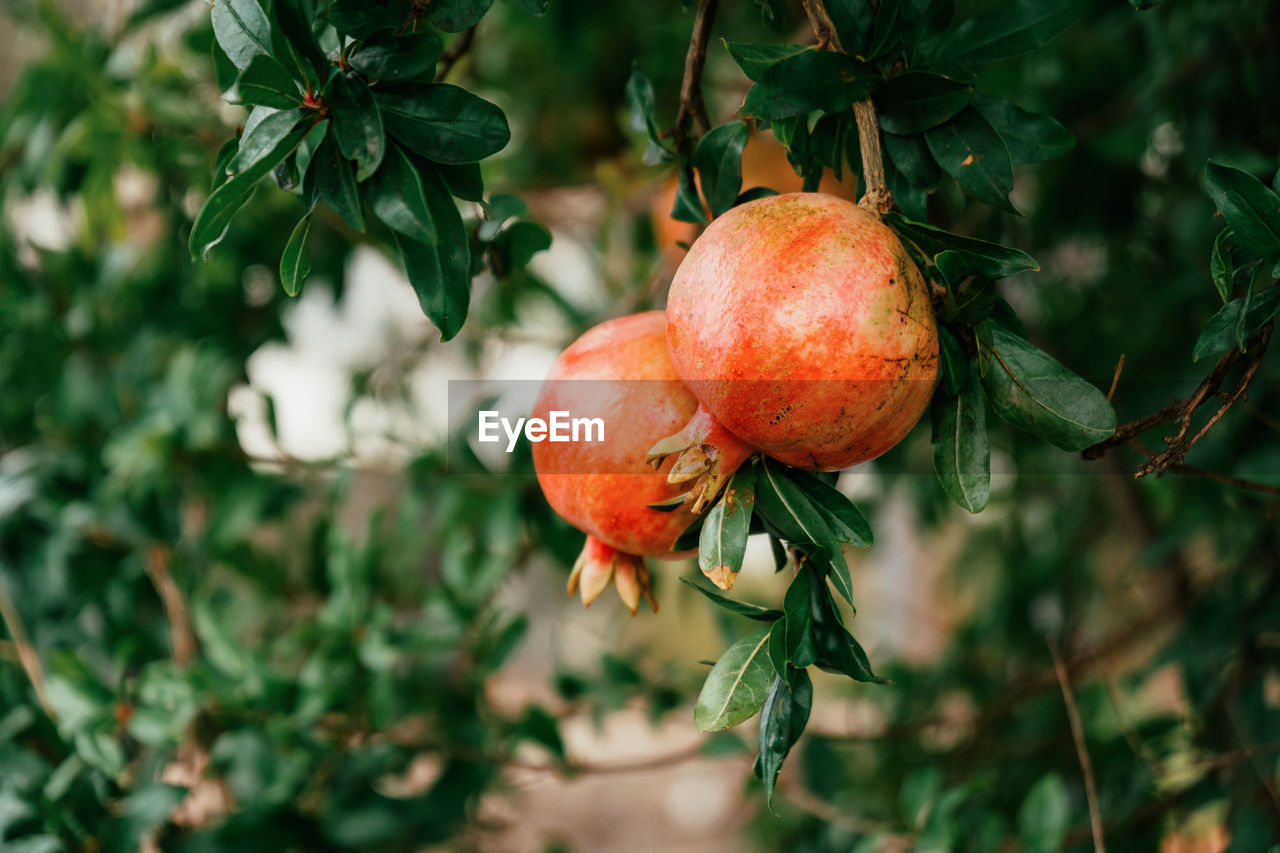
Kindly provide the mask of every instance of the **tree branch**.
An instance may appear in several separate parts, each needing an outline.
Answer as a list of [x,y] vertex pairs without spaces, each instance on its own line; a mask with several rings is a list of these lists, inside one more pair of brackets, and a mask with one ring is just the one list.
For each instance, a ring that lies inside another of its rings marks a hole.
[[16,657],[31,684],[39,704],[48,717],[56,722],[57,716],[48,698],[42,662],[31,643],[19,613],[13,603],[4,579],[0,576],[0,620],[10,636]]
[[1091,761],[1084,740],[1083,728],[1070,685],[1070,680],[1055,641],[1051,636],[1047,642],[1056,675],[1066,707],[1070,729],[1083,775],[1094,843],[1096,853],[1105,853],[1105,844],[1103,836],[1101,815],[1099,807]]
[[171,633],[173,650],[172,655],[174,663],[181,667],[186,666],[196,654],[196,640],[185,597],[169,571],[170,550],[162,545],[154,545],[148,551],[145,561],[146,572],[160,598],[165,610]]
[[[707,47],[717,8],[717,0],[699,0],[693,26],[693,30],[687,54],[681,87],[679,108],[672,133],[677,150],[682,151],[687,146],[695,145],[699,138],[711,128],[701,88],[701,80],[707,56]],[[691,132],[686,132],[686,122],[692,122]]]
[[476,27],[474,25],[465,30],[453,41],[448,49],[441,54],[439,61],[439,67],[435,79],[436,83],[443,82],[458,61],[469,52],[473,45]]
[[[886,181],[879,132],[878,120],[872,99],[868,97],[852,105],[858,131],[863,175],[866,191],[858,205],[880,216],[892,209],[893,200]],[[817,38],[819,48],[847,54],[836,29],[827,11],[823,0],[803,0],[804,9]]]

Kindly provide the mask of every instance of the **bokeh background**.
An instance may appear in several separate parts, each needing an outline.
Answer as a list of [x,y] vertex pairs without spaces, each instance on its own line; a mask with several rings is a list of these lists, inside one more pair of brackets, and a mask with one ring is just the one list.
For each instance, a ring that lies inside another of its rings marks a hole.
[[[671,173],[642,165],[643,137],[629,128],[624,88],[634,63],[655,82],[660,114],[673,119],[693,14],[674,0],[636,4],[555,0],[541,19],[499,0],[454,74],[507,111],[513,143],[485,166],[486,191],[516,194],[555,239],[523,272],[478,280],[466,328],[442,345],[384,241],[317,217],[309,249],[315,272],[298,299],[285,297],[276,274],[280,249],[303,207],[298,197],[264,185],[205,264],[190,261],[185,236],[208,187],[214,152],[245,115],[218,98],[205,2],[7,0],[0,15],[0,850],[851,851],[1092,849],[1084,782],[1050,648],[1058,649],[1078,707],[1109,845],[1115,850],[1263,851],[1280,838],[1280,499],[1187,473],[1133,480],[1143,455],[1127,447],[1088,463],[995,424],[991,506],[975,517],[951,504],[931,474],[928,420],[892,453],[843,474],[838,484],[872,519],[876,546],[849,554],[859,611],[849,622],[888,687],[819,678],[813,720],[783,773],[771,813],[751,772],[755,724],[712,737],[695,732],[690,709],[709,662],[747,629],[677,581],[698,574],[692,563],[654,566],[661,612],[631,617],[612,599],[583,610],[563,589],[581,538],[541,501],[526,454],[500,470],[445,464],[449,380],[538,380],[564,345],[597,321],[660,305],[688,228],[670,221]],[[1280,163],[1280,4],[1266,0],[1185,0],[1143,4],[1103,1],[1044,51],[983,68],[979,89],[1059,118],[1079,140],[1063,159],[1018,171],[1014,218],[944,189],[930,201],[932,224],[1026,249],[1043,268],[1000,283],[1039,346],[1105,390],[1125,357],[1113,400],[1123,422],[1190,392],[1210,366],[1190,360],[1198,331],[1219,306],[1207,269],[1220,221],[1202,185],[1207,158],[1243,167],[1270,183]],[[1271,353],[1239,404],[1187,460],[1205,470],[1280,486],[1280,373]],[[713,121],[731,118],[748,84],[718,41],[810,41],[797,3],[721,3],[704,82]],[[785,589],[763,542],[754,543],[735,595],[772,605]],[[748,182],[784,189],[797,180],[764,133],[748,146]],[[960,0],[960,17],[993,4]]]

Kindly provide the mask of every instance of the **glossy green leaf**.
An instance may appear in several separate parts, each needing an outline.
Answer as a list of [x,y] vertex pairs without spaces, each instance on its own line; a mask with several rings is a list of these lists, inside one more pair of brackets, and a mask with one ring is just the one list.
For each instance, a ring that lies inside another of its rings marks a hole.
[[677,174],[677,188],[671,213],[672,218],[684,222],[689,222],[697,224],[704,224],[708,222],[705,208],[698,194],[691,163],[682,162]]
[[391,146],[379,169],[367,183],[366,193],[373,211],[380,220],[402,235],[424,243],[436,243],[438,238],[419,172],[398,146]]
[[310,0],[274,0],[271,6],[272,36],[272,53],[294,78],[304,82],[304,89],[318,90],[329,65],[328,59],[317,43],[312,28],[315,18]]
[[852,603],[851,580],[839,541],[828,525],[825,514],[817,508],[805,490],[790,478],[791,471],[784,466],[765,457],[759,465],[756,483],[757,511],[793,545],[799,548],[830,571],[832,580],[843,596]]
[[[278,111],[266,108],[257,108],[246,125],[236,153],[226,165],[227,175],[237,175],[251,169],[264,159],[273,159],[267,171],[284,159],[283,155],[276,157],[283,140],[294,139],[294,145],[300,140],[299,129],[305,134],[306,126],[302,124],[306,115],[305,111],[298,109]],[[293,148],[292,144],[284,153]]]
[[904,135],[920,133],[940,124],[967,106],[972,98],[974,89],[972,83],[929,72],[909,71],[891,79],[877,89],[874,96],[880,126],[889,133]]
[[738,43],[723,41],[724,45],[735,61],[750,80],[756,81],[771,67],[780,61],[804,52],[811,49],[802,45],[786,44],[762,44]]
[[766,646],[767,655],[775,673],[790,673],[789,657],[786,647],[786,620],[784,616],[772,624]]
[[436,33],[429,31],[400,35],[383,31],[371,35],[349,59],[351,66],[371,80],[378,81],[395,81],[424,78],[432,73],[443,49],[442,41]]
[[358,231],[364,231],[364,217],[352,164],[343,157],[331,131],[323,139],[315,150],[304,179],[304,198],[310,206],[321,200],[329,205],[348,224]]
[[1230,299],[1234,284],[1234,265],[1232,251],[1234,247],[1234,241],[1230,229],[1224,229],[1215,237],[1210,256],[1210,269],[1211,279],[1223,303],[1227,303]]
[[949,250],[963,255],[965,261],[975,274],[991,279],[1005,278],[1026,271],[1039,271],[1039,265],[1031,256],[1018,249],[972,238],[955,235],[925,223],[915,222],[890,213],[886,218],[897,229],[918,245],[932,259]]
[[459,199],[479,203],[483,198],[484,185],[480,168],[478,164],[448,164],[436,163],[436,170],[452,194]]
[[444,32],[458,33],[475,25],[488,11],[495,0],[433,0],[428,9],[428,16],[432,24]]
[[982,378],[982,384],[997,413],[1011,425],[1027,431],[1063,450],[1079,451],[1111,436],[1116,426],[1115,412],[1102,392],[1023,339],[996,324],[991,324],[990,362]]
[[385,154],[386,142],[381,116],[369,87],[354,74],[341,74],[333,79],[330,89],[332,135],[344,157],[355,162],[357,166],[356,181],[363,181],[377,169]]
[[405,88],[378,87],[375,95],[386,129],[410,150],[436,162],[455,164],[477,162],[499,151],[509,142],[510,132],[505,115],[497,106],[457,86],[432,83]]
[[742,183],[742,153],[748,141],[749,133],[746,123],[738,120],[712,129],[700,139],[694,152],[692,162],[700,177],[703,195],[715,218],[733,206],[740,192]]
[[895,204],[904,215],[914,219],[926,219],[928,215],[928,192],[912,184],[893,163],[892,158],[885,161],[886,184]]
[[704,683],[694,708],[694,721],[698,731],[707,732],[731,728],[754,716],[761,708],[766,698],[775,674],[766,649],[771,629],[765,628],[740,639],[727,650],[715,664]]
[[258,104],[281,109],[287,109],[300,106],[302,102],[297,83],[292,76],[279,62],[269,55],[259,54],[252,57],[243,71],[238,75],[232,98],[232,103]]
[[1088,8],[1090,0],[1011,0],[996,5],[988,11],[923,42],[917,54],[930,60],[946,60],[972,65],[976,65],[1021,55],[1042,47],[1080,18]]
[[876,5],[871,35],[866,53],[867,58],[876,63],[886,62],[901,42],[901,34],[902,0],[881,0]]
[[918,46],[923,41],[944,31],[950,26],[954,13],[955,0],[903,0],[903,11],[901,25],[903,41],[909,65],[914,65]]
[[939,362],[939,391],[952,396],[958,395],[969,383],[969,361],[956,334],[943,324],[938,328],[940,357]]
[[892,164],[905,178],[913,186],[929,192],[933,191],[937,186],[941,177],[941,171],[930,152],[922,134],[903,136],[886,133],[882,135],[884,148]]
[[399,29],[406,21],[409,10],[407,4],[399,2],[389,2],[379,3],[366,0],[334,0],[329,10],[329,20],[338,32],[356,39],[364,38],[381,31]]
[[311,223],[312,216],[309,210],[296,225],[287,241],[280,263],[280,275],[284,290],[291,297],[296,297],[310,272],[311,266],[305,252],[305,246]]
[[857,681],[882,683],[883,679],[875,675],[864,650],[843,625],[828,588],[825,583],[815,583],[810,586],[811,598],[811,632],[816,653],[816,663],[822,670],[844,674]]
[[1043,776],[1032,787],[1023,801],[1018,814],[1020,848],[1027,853],[1056,853],[1061,850],[1071,819],[1071,805],[1069,792],[1061,777],[1054,772]]
[[867,520],[850,499],[834,487],[811,473],[798,469],[792,469],[788,472],[790,477],[808,496],[813,506],[821,515],[837,541],[860,547],[870,547],[873,543],[873,532]]
[[744,465],[732,477],[724,495],[707,514],[702,528],[698,556],[699,566],[703,574],[724,588],[721,582],[731,585],[731,580],[741,569],[747,543],[755,498],[755,470],[753,465]]
[[1273,286],[1262,292],[1232,300],[1219,309],[1206,324],[1193,350],[1193,360],[1197,361],[1203,357],[1228,351],[1240,346],[1240,339],[1246,340],[1258,332],[1264,324],[1280,311],[1280,286]]
[[193,222],[188,245],[193,258],[206,258],[210,250],[223,239],[235,214],[249,198],[260,179],[266,176],[292,151],[307,132],[306,125],[298,125],[293,131],[278,140],[271,150],[259,156],[246,168],[219,184],[206,200]]
[[826,8],[840,38],[842,45],[846,52],[854,55],[867,56],[874,24],[874,17],[870,12],[869,5],[863,0],[825,0]]
[[974,99],[973,105],[1000,135],[1014,164],[1024,164],[1035,163],[1063,156],[1075,146],[1075,137],[1070,131],[1051,117],[1026,111],[1007,101],[979,96]]
[[972,513],[980,512],[987,504],[990,493],[990,455],[985,416],[986,406],[975,363],[969,382],[956,394],[936,393],[931,403],[933,459],[936,474],[946,493],[961,507]]
[[783,608],[785,616],[784,640],[786,660],[795,667],[803,668],[815,663],[817,656],[812,635],[812,585],[822,583],[821,577],[815,578],[809,564],[805,563],[799,567],[784,596]]
[[253,57],[261,55],[270,56],[272,39],[271,26],[262,5],[256,0],[220,0],[212,5],[211,20],[215,36],[220,47],[235,66],[242,70],[246,69]]
[[844,54],[813,49],[782,60],[768,68],[752,86],[739,113],[744,117],[771,120],[804,115],[819,110],[829,113],[839,113],[867,95],[881,78],[878,72],[870,66]]
[[755,620],[765,622],[773,622],[782,617],[782,611],[761,606],[729,597],[718,591],[682,577],[681,581],[699,592],[718,606],[737,614]]
[[763,706],[758,733],[759,765],[767,803],[771,803],[778,775],[788,754],[803,732],[807,724],[813,700],[812,682],[806,670],[799,669],[794,671],[788,680],[776,675]]
[[967,107],[941,125],[925,132],[925,140],[934,159],[964,190],[978,199],[997,208],[1016,213],[1008,199],[1014,180],[1010,155],[1000,136],[986,119],[975,108]]
[[470,251],[465,227],[454,201],[436,171],[428,166],[418,170],[437,238],[437,243],[426,243],[395,234],[407,275],[424,313],[439,328],[443,340],[449,340],[459,332],[466,318],[470,293]]
[[1247,172],[1210,161],[1206,167],[1206,181],[1209,194],[1233,231],[1238,244],[1256,253],[1271,263],[1280,258],[1280,195]]

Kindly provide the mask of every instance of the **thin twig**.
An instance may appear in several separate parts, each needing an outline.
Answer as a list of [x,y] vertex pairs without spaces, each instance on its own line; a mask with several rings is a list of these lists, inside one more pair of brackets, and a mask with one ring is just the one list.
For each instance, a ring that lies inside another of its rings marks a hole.
[[20,616],[10,596],[4,579],[0,576],[0,618],[10,637],[18,660],[31,684],[37,700],[47,716],[56,722],[57,717],[48,697],[42,663],[30,640]]
[[[687,145],[691,147],[711,128],[701,88],[701,79],[707,56],[707,48],[717,8],[717,0],[699,0],[695,16],[692,33],[687,53],[680,94],[680,104],[672,134],[677,150],[682,152]],[[692,127],[687,131],[686,122],[691,122]]]
[[1070,684],[1070,680],[1055,641],[1051,636],[1048,640],[1048,646],[1053,662],[1054,670],[1062,692],[1068,716],[1069,725],[1083,774],[1095,849],[1096,853],[1105,853],[1101,815],[1099,807],[1091,762],[1084,740],[1083,728]]
[[[893,200],[887,185],[880,141],[878,120],[872,99],[868,97],[853,105],[859,140],[863,175],[866,191],[858,205],[878,215],[886,214],[893,206]],[[847,54],[836,29],[827,11],[823,0],[803,0],[803,6],[816,36],[819,48]]]
[[435,79],[437,83],[444,81],[457,62],[469,52],[473,45],[476,27],[474,25],[465,30],[453,41],[448,49],[441,54],[439,61],[439,67]]
[[157,592],[164,607],[172,638],[172,660],[180,667],[186,666],[196,654],[196,640],[184,594],[174,580],[169,570],[170,550],[162,545],[154,545],[148,551],[145,562],[146,572]]
[[1125,364],[1125,354],[1121,353],[1113,375],[1113,380],[1107,395],[1108,402],[1112,402],[1122,372]]

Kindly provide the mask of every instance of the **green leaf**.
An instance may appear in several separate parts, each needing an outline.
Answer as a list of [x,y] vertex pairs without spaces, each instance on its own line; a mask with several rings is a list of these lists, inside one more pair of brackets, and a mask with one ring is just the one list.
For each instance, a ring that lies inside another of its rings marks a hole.
[[1210,161],[1206,167],[1206,181],[1209,194],[1233,231],[1237,242],[1272,263],[1280,258],[1280,195],[1247,172]]
[[1010,155],[1000,136],[986,119],[974,108],[969,106],[941,125],[925,132],[925,140],[934,159],[964,190],[978,199],[1000,209],[1016,213],[1008,199],[1014,180]]
[[934,160],[922,135],[901,136],[886,133],[882,135],[885,150],[892,164],[906,179],[911,185],[927,192],[932,192],[938,185],[942,173]]
[[766,649],[770,629],[765,628],[740,639],[727,650],[715,664],[704,683],[694,708],[694,721],[698,731],[709,732],[733,727],[755,715],[763,705],[775,674]]
[[794,671],[788,680],[776,675],[763,705],[758,733],[759,763],[767,801],[770,805],[778,775],[789,752],[805,729],[813,701],[812,683],[807,671],[800,669]]
[[378,87],[374,97],[381,111],[385,128],[409,149],[433,161],[444,163],[475,163],[499,151],[509,142],[510,132],[505,115],[497,106],[459,87],[449,84],[417,84],[410,89]]
[[814,578],[809,564],[805,563],[799,567],[784,596],[783,610],[785,615],[784,644],[786,660],[797,668],[803,668],[815,663],[817,656],[811,631],[812,621],[812,585],[823,583],[821,578]]
[[271,26],[264,10],[257,0],[219,0],[212,6],[211,17],[214,34],[218,44],[235,66],[242,70],[246,69],[253,57],[260,55],[270,56],[272,39]]
[[488,11],[495,0],[433,0],[428,9],[431,23],[444,32],[458,33],[475,25]]
[[402,36],[384,31],[371,35],[349,59],[351,66],[371,80],[378,81],[398,81],[424,77],[432,73],[443,49],[442,41],[434,31],[412,33]]
[[[265,158],[273,157],[283,140],[294,138],[306,113],[300,109],[276,111],[272,108],[257,108],[246,125],[236,153],[226,166],[227,175],[236,175],[251,169]],[[269,165],[268,171],[284,158],[283,154]]]
[[874,62],[880,63],[886,60],[898,45],[901,39],[900,23],[902,0],[882,0],[876,7],[872,32],[866,56]]
[[938,327],[940,356],[939,373],[940,380],[939,391],[951,396],[956,396],[967,386],[970,377],[968,360],[956,335],[945,324]]
[[437,239],[437,243],[425,243],[395,234],[407,275],[417,295],[424,313],[442,333],[442,340],[448,340],[455,336],[465,321],[470,295],[470,252],[465,226],[454,202],[443,182],[432,167],[425,165],[418,170]]
[[188,245],[193,258],[207,258],[209,251],[224,237],[235,214],[247,201],[260,179],[266,176],[296,147],[308,130],[305,124],[300,124],[289,134],[279,139],[271,150],[257,158],[251,165],[219,184],[206,200],[193,222]]
[[880,683],[884,682],[872,670],[865,652],[859,644],[843,625],[826,584],[815,583],[811,585],[811,632],[817,656],[816,663],[822,670],[844,674],[857,681]]
[[1059,775],[1051,773],[1040,778],[1027,794],[1019,810],[1018,820],[1021,849],[1027,853],[1057,853],[1062,847],[1071,817],[1070,796],[1065,784]]
[[745,553],[755,498],[755,471],[753,465],[744,465],[732,477],[724,495],[707,514],[700,536],[698,559],[701,572],[722,588],[728,588],[725,584],[732,585],[732,577],[740,571]]
[[852,501],[833,486],[811,473],[798,469],[789,469],[789,476],[808,496],[837,540],[858,547],[870,547],[873,543],[873,532],[865,517]]
[[305,245],[309,232],[311,221],[311,211],[309,210],[296,225],[285,247],[280,264],[280,274],[284,290],[289,297],[296,297],[300,291],[303,283],[310,273],[311,266],[305,252]]
[[854,55],[867,55],[873,27],[875,21],[865,0],[826,0],[826,8],[843,46],[846,51]]
[[838,113],[867,96],[881,77],[874,68],[849,56],[829,51],[812,49],[780,61],[766,70],[750,89],[739,112],[743,117],[772,120],[804,115],[818,110],[828,113]]
[[1069,152],[1075,145],[1074,135],[1061,124],[1051,117],[1026,111],[1007,101],[979,96],[974,99],[974,106],[1000,135],[1014,164],[1029,164],[1057,158]]
[[810,50],[806,46],[790,44],[754,44],[723,41],[725,47],[746,76],[754,82],[758,80],[773,65],[782,60]]
[[356,39],[364,38],[381,31],[397,29],[406,22],[409,10],[407,4],[400,2],[387,2],[379,3],[366,0],[334,0],[329,10],[329,20],[338,32]]
[[996,5],[988,11],[921,43],[917,55],[932,60],[943,59],[970,65],[976,65],[1017,56],[1039,49],[1075,22],[1088,8],[1090,0],[1010,0]]
[[788,476],[791,471],[784,466],[765,457],[761,461],[757,475],[756,492],[758,513],[793,545],[805,552],[809,557],[830,570],[833,582],[844,597],[852,603],[851,581],[839,541],[825,520],[826,516],[816,507],[806,491]]
[[891,79],[877,89],[874,96],[880,126],[887,132],[902,135],[916,134],[937,126],[967,106],[972,98],[974,87],[971,82],[953,79],[936,73],[916,71],[908,71]]
[[742,153],[748,141],[749,133],[746,122],[734,121],[712,129],[700,139],[694,152],[692,161],[700,176],[703,195],[715,218],[733,207],[741,189],[742,179]]
[[1011,425],[1027,431],[1063,450],[1079,451],[1111,436],[1116,426],[1115,412],[1101,391],[1016,335],[995,324],[991,324],[990,364],[982,378],[983,386],[997,413]]
[[761,606],[729,597],[716,590],[682,577],[681,581],[696,590],[717,605],[731,612],[755,620],[765,622],[773,622],[783,616],[782,611]]
[[707,224],[706,212],[698,193],[694,178],[691,160],[683,158],[677,173],[677,188],[670,217],[679,221],[700,224]]
[[1280,286],[1273,286],[1259,294],[1230,301],[1215,313],[1206,324],[1193,350],[1193,362],[1205,356],[1225,352],[1240,346],[1239,339],[1247,340],[1259,331],[1263,325],[1280,311]]
[[1234,244],[1233,236],[1230,229],[1225,229],[1216,236],[1213,244],[1210,257],[1210,272],[1213,283],[1221,299],[1224,304],[1228,302],[1234,285],[1234,267],[1232,251]]
[[332,134],[344,157],[355,162],[357,166],[356,181],[363,181],[377,169],[385,154],[386,142],[381,116],[369,87],[354,74],[340,74],[332,80],[330,91]]
[[367,184],[367,195],[375,215],[392,229],[412,239],[427,243],[436,243],[438,239],[419,172],[398,146],[392,146],[378,170]]
[[291,76],[303,81],[313,90],[319,89],[322,77],[329,67],[328,59],[316,43],[312,27],[315,16],[309,0],[274,0],[271,8],[273,54],[281,64],[290,70]]
[[538,224],[527,221],[519,221],[513,223],[501,232],[494,244],[497,249],[505,253],[512,269],[523,269],[536,253],[550,248],[552,241],[551,233]]
[[238,75],[234,89],[232,103],[262,105],[282,109],[287,109],[300,106],[303,102],[296,81],[280,63],[269,55],[257,54],[252,57],[243,71]]
[[483,198],[483,180],[479,165],[474,163],[464,164],[444,164],[438,163],[434,166],[451,193],[459,199],[479,203]]
[[1039,271],[1039,265],[1031,256],[1018,249],[972,238],[955,235],[925,223],[911,221],[891,213],[887,218],[894,227],[915,242],[932,260],[945,251],[958,252],[976,275],[990,279],[997,279],[1011,276],[1026,271]]
[[328,132],[314,152],[304,179],[304,197],[309,206],[324,200],[345,222],[358,231],[363,231],[365,226],[356,180],[350,162],[344,158],[334,138],[334,133]]
[[517,0],[517,5],[526,13],[534,17],[542,17],[548,9],[550,4],[550,0]]
[[969,381],[957,394],[936,393],[931,403],[933,459],[936,474],[946,493],[961,507],[972,513],[980,512],[987,504],[990,492],[990,457],[985,418],[986,410],[976,364],[973,364]]
[[671,160],[674,156],[663,141],[660,132],[660,124],[657,118],[655,95],[652,83],[647,76],[640,72],[637,64],[633,64],[633,69],[625,88],[625,95],[630,108],[629,126],[636,132],[643,132],[647,134],[647,144],[642,160],[645,165],[653,165]]

